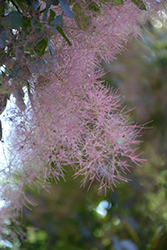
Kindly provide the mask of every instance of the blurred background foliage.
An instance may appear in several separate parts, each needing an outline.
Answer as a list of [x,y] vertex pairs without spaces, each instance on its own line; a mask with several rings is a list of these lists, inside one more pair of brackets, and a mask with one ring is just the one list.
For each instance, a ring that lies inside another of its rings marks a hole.
[[[117,188],[114,188],[114,192],[109,190],[106,196],[103,192],[97,195],[98,184],[95,182],[87,193],[89,182],[85,188],[80,188],[80,178],[72,179],[73,171],[68,169],[66,176],[66,182],[62,180],[56,184],[53,181],[47,191],[43,190],[38,194],[31,190],[27,190],[27,197],[39,205],[30,210],[24,206],[23,213],[23,219],[21,225],[25,232],[25,237],[17,239],[5,249],[44,250],[141,250],[147,249],[150,250],[167,250],[167,244],[167,142],[167,39],[167,27],[164,25],[158,29],[149,22],[147,25],[147,31],[143,31],[143,39],[133,40],[128,46],[128,51],[117,57],[119,58],[109,64],[103,63],[107,73],[104,78],[105,82],[109,84],[112,88],[119,88],[119,92],[122,96],[122,102],[126,104],[128,109],[135,107],[131,112],[131,119],[139,124],[151,121],[142,132],[142,142],[141,149],[143,152],[143,158],[149,159],[140,167],[135,167],[127,176],[132,180],[127,183],[118,183]],[[19,227],[14,229],[19,232]],[[13,230],[12,226],[9,232]]]

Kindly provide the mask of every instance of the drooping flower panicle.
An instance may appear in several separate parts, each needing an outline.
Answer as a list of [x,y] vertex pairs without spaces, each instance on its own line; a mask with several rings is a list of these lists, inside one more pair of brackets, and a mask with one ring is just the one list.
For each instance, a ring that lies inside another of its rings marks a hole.
[[[99,190],[114,187],[119,180],[127,181],[125,174],[133,164],[139,165],[143,161],[136,152],[136,147],[140,142],[138,138],[142,127],[130,123],[128,116],[122,107],[119,95],[111,89],[104,86],[98,79],[102,77],[104,73],[100,65],[102,59],[107,61],[115,59],[117,54],[123,51],[128,40],[133,36],[141,35],[139,25],[152,9],[158,8],[158,4],[154,0],[143,1],[148,11],[144,16],[143,11],[132,1],[128,0],[119,6],[113,6],[111,1],[104,3],[92,1],[93,9],[81,1],[74,1],[72,8],[76,14],[74,18],[64,17],[63,29],[71,44],[59,34],[54,34],[50,42],[54,52],[51,60],[47,52],[44,59],[49,58],[44,71],[33,73],[28,82],[28,88],[27,92],[29,97],[25,111],[12,105],[6,115],[12,129],[4,140],[7,163],[2,169],[3,181],[1,195],[7,204],[2,208],[0,226],[6,216],[14,221],[23,204],[30,203],[25,194],[24,189],[26,185],[45,188],[50,178],[57,180],[61,177],[65,178],[64,173],[64,167],[72,166],[76,176],[80,175],[84,176],[83,185],[89,180],[91,185],[95,179],[100,183]],[[59,5],[54,10],[59,12]],[[56,57],[56,67],[54,59]]]

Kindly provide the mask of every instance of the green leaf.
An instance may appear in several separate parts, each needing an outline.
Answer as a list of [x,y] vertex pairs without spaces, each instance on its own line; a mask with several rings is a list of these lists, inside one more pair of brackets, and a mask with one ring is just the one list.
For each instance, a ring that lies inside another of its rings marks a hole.
[[45,21],[47,18],[48,11],[51,5],[51,3],[47,3],[46,6],[46,10],[44,12],[42,20]]
[[58,32],[54,27],[50,26],[50,29],[57,34]]
[[113,6],[118,6],[123,4],[125,2],[122,0],[113,0],[111,4]]
[[87,9],[91,9],[90,10],[95,12],[99,12],[100,8],[99,7],[96,3],[92,1],[92,3],[91,1],[87,7]]
[[17,11],[13,11],[11,12],[6,16],[4,17],[2,21],[5,27],[6,26],[8,28],[15,29],[19,28],[23,26],[23,16]]
[[48,19],[48,23],[52,22],[54,20],[56,13],[52,10],[50,8],[50,15]]
[[146,9],[145,5],[142,0],[131,0],[139,9],[147,11],[146,10]]
[[35,19],[37,18],[32,18],[31,23],[33,29],[32,29],[34,34],[36,37],[40,37],[44,35],[44,31],[42,30],[44,30],[41,23],[40,24],[40,20]]
[[38,56],[39,56],[43,55],[47,46],[48,42],[46,38],[44,39],[42,39],[34,48],[34,49]]
[[57,17],[50,23],[51,25],[62,26],[63,24],[63,16],[61,15],[57,15],[59,16],[55,16]]
[[65,15],[70,18],[74,18],[75,14],[76,13],[72,11],[69,6],[67,0],[59,0],[60,4]]
[[41,27],[41,25],[39,21],[40,20],[35,19],[37,18],[32,18],[31,20],[31,24],[33,28],[40,27]]
[[27,19],[29,18],[25,19],[24,20],[22,28],[25,30],[27,30],[28,27],[28,30],[31,26],[31,21],[32,19],[31,18]]
[[51,165],[51,167],[54,168],[55,166],[54,162],[52,160]]
[[28,1],[22,0],[14,0],[15,4],[20,7],[18,8],[22,10],[28,9],[27,8],[27,3],[26,2]]
[[36,38],[38,39],[34,40],[33,45],[35,46],[39,44],[44,38],[45,40],[46,35],[45,37],[45,34],[40,34],[42,35]]
[[5,5],[6,5],[5,1],[1,1],[0,6],[0,10],[1,16],[5,14],[5,7],[6,9]]
[[80,4],[76,3],[76,5],[75,3],[72,9],[76,14],[74,18],[74,20],[75,20],[77,24],[80,29],[85,30],[87,29],[91,22],[91,16],[89,16],[85,15],[85,11],[81,10],[81,8]]
[[72,44],[67,37],[64,32],[62,28],[60,27],[56,27],[56,29],[62,36],[66,41],[70,47],[71,45],[72,47]]
[[40,4],[38,0],[36,0],[32,2],[32,6],[34,7],[35,11],[40,7]]
[[49,36],[47,36],[48,42],[48,47],[51,55],[53,55],[55,51],[54,50],[50,42],[50,40]]

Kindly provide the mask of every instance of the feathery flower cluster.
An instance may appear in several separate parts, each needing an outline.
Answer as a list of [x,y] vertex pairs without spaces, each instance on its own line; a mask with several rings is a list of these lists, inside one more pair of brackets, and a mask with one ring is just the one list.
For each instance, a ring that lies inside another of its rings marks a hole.
[[[144,12],[130,0],[119,6],[111,6],[112,0],[105,3],[95,2],[99,9],[96,13],[87,6],[92,3],[76,0],[73,4],[73,9],[78,11],[75,19],[64,18],[64,30],[73,46],[69,46],[65,40],[57,34],[52,36],[51,43],[55,51],[54,55],[57,60],[56,68],[52,61],[48,61],[46,71],[42,74],[35,73],[29,81],[30,86],[29,99],[26,110],[22,112],[18,109],[11,107],[8,117],[12,130],[5,141],[8,160],[8,165],[1,169],[3,176],[3,186],[0,193],[6,202],[1,211],[0,221],[1,231],[3,230],[3,221],[5,217],[10,218],[14,221],[23,204],[30,203],[24,192],[25,185],[41,187],[45,188],[50,177],[56,180],[64,176],[64,166],[72,166],[75,172],[75,176],[84,175],[83,186],[88,179],[91,185],[95,179],[100,183],[99,190],[114,187],[118,180],[126,181],[125,174],[133,164],[139,165],[143,160],[136,153],[136,146],[140,143],[138,139],[141,127],[129,123],[128,116],[121,107],[120,98],[114,91],[104,86],[98,80],[104,73],[100,66],[101,59],[108,61],[115,59],[117,54],[123,51],[128,40],[133,36],[141,35],[139,25],[149,14],[153,10],[160,6],[155,0],[143,1],[148,11]],[[55,7],[55,11],[59,12],[59,7]]]

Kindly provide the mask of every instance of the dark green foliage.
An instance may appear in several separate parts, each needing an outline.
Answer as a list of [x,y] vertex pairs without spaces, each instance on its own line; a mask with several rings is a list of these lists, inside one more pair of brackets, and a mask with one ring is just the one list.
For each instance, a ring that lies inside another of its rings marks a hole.
[[136,5],[137,5],[138,8],[142,10],[146,10],[145,4],[144,4],[142,0],[130,0]]
[[79,28],[83,30],[86,30],[89,26],[91,22],[91,17],[90,15],[86,15],[84,11],[84,9],[83,11],[79,3],[76,3],[75,5],[74,3],[73,10],[76,14],[74,18]]
[[57,28],[56,26],[56,29],[62,36],[66,41],[70,47],[71,45],[72,47],[72,44],[68,38],[65,34],[63,30],[59,25]]
[[37,56],[39,56],[43,55],[48,44],[48,42],[46,38],[44,39],[43,39],[36,44],[38,45],[35,45],[34,50],[37,54]]
[[87,4],[87,9],[88,9],[95,12],[99,12],[100,8],[94,1],[91,1],[91,2]]
[[[26,86],[32,74],[39,74],[49,71],[48,66],[46,64],[46,60],[53,60],[53,64],[56,65],[56,59],[51,57],[54,53],[54,49],[51,43],[51,38],[54,33],[59,34],[65,39],[70,47],[72,44],[62,29],[63,19],[63,15],[57,15],[57,13],[50,8],[59,4],[59,0],[46,0],[46,7],[44,10],[40,10],[40,2],[37,0],[34,1],[30,0],[23,1],[23,0],[6,1],[4,0],[0,7],[0,67],[5,65],[4,74],[7,75],[8,79],[12,78],[21,84],[21,86]],[[72,17],[75,15],[70,8],[67,2],[63,0],[61,4],[65,15]],[[5,94],[1,93],[3,99]],[[49,51],[50,55],[45,56]],[[4,15],[6,11],[9,14]],[[1,74],[0,78],[2,78]]]
[[[138,8],[142,10],[146,10],[145,4],[144,4],[142,0],[130,0],[136,5],[137,5]],[[118,6],[123,4],[124,2],[124,0],[112,0],[112,1],[111,5],[114,6]]]
[[58,15],[58,17],[57,15],[55,19],[54,17],[50,24],[55,27],[56,25],[56,27],[64,25],[63,24],[63,16],[62,15]]
[[54,20],[56,13],[52,10],[50,8],[50,15],[48,19],[48,23],[52,22]]
[[123,4],[125,2],[122,0],[113,0],[111,5],[114,6],[118,6]]
[[22,15],[17,11],[11,11],[7,16],[4,16],[3,20],[2,18],[2,22],[5,28],[10,29],[17,29],[23,26],[23,20],[24,20]]

